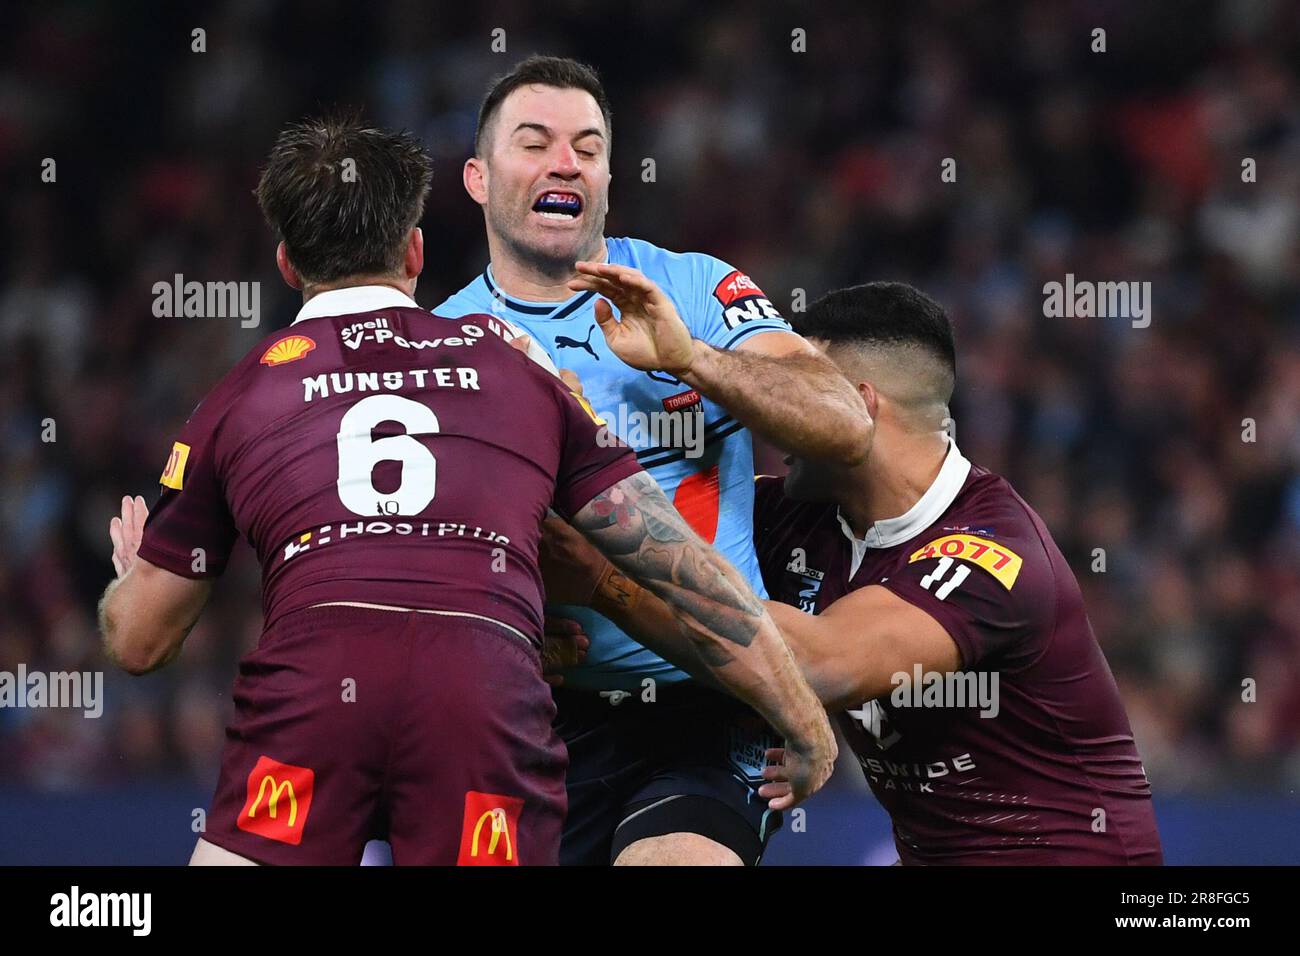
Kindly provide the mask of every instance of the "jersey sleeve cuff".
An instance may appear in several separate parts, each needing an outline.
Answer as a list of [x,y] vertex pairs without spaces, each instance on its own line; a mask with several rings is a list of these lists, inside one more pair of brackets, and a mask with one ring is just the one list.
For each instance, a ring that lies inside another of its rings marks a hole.
[[182,555],[142,541],[137,553],[139,557],[160,568],[182,577],[195,580],[209,579],[219,577],[225,569],[226,558],[218,558],[210,553],[205,556],[205,570],[200,572],[193,571],[194,557],[192,552]]
[[558,493],[554,504],[556,509],[566,520],[570,519],[596,496],[615,484],[643,470],[631,451],[614,462],[572,484],[564,490],[562,498]]
[[783,322],[767,321],[745,322],[740,328],[733,330],[718,343],[715,347],[721,350],[728,350],[733,349],[746,340],[756,334],[770,332],[781,332],[793,335],[797,334],[789,325]]

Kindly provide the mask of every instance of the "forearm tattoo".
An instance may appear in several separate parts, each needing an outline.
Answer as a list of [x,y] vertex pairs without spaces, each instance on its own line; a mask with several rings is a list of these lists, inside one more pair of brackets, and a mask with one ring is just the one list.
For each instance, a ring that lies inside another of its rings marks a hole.
[[722,640],[748,647],[758,632],[764,613],[763,605],[740,576],[717,551],[695,534],[649,475],[641,473],[625,479],[596,497],[575,516],[574,526],[583,533],[625,573],[644,584],[686,620],[688,631],[697,643]]

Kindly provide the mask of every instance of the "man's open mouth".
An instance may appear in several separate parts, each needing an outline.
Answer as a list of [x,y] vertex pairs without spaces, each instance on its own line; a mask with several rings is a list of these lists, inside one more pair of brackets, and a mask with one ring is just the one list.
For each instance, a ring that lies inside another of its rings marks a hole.
[[582,198],[575,193],[563,191],[548,191],[539,196],[532,209],[544,218],[561,221],[576,219],[582,212]]

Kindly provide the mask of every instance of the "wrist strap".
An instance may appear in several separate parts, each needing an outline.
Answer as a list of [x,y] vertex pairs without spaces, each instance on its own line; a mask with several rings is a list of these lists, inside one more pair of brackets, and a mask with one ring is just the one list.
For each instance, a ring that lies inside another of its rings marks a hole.
[[634,581],[622,573],[612,564],[608,564],[598,582],[591,604],[592,608],[608,617],[612,617],[617,613],[630,613],[639,604],[645,590]]

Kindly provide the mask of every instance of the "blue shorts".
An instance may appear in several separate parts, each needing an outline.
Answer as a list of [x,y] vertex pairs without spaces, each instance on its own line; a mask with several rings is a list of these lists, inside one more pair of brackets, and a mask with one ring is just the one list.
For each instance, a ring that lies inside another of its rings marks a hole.
[[780,737],[746,704],[690,681],[656,689],[656,700],[645,701],[640,692],[599,694],[560,688],[553,691],[558,713],[554,727],[569,751],[567,779],[568,809],[560,846],[561,865],[609,865],[627,845],[645,838],[680,832],[694,832],[732,849],[746,865],[758,865],[770,835],[780,827],[782,816],[757,795],[767,747],[780,746]]

